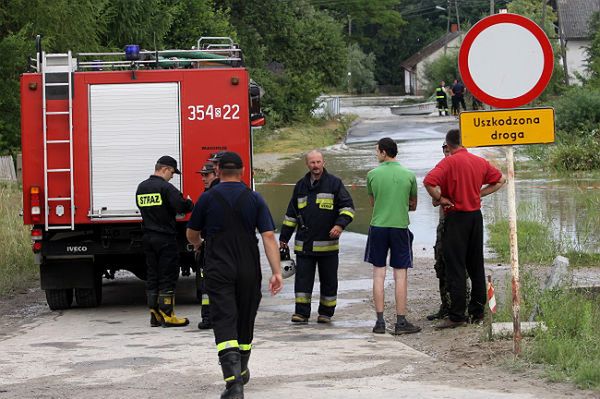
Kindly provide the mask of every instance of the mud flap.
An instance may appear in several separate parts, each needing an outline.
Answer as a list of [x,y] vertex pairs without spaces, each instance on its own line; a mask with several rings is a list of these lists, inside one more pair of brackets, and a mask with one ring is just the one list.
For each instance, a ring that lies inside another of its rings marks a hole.
[[87,288],[91,289],[94,288],[94,263],[92,259],[71,259],[49,260],[45,259],[40,266],[40,272],[41,288],[45,290],[52,289]]

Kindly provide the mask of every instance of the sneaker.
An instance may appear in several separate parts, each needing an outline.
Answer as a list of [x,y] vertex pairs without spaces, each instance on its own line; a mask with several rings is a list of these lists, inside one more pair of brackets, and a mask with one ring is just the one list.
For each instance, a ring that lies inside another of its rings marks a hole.
[[372,332],[374,333],[381,334],[385,334],[386,330],[386,326],[385,321],[376,321],[375,325],[373,328]]
[[417,333],[421,331],[421,327],[417,326],[414,325],[407,321],[405,323],[401,324],[401,325],[397,323],[395,324],[395,328],[393,332],[390,333],[393,335],[399,335]]
[[293,314],[291,320],[293,323],[306,324],[308,323],[308,317],[298,314]]
[[435,325],[435,329],[447,329],[452,328],[461,327],[466,325],[466,321],[453,321],[449,318],[444,319]]
[[319,315],[317,319],[317,323],[327,324],[331,323],[331,317],[329,316],[323,315]]

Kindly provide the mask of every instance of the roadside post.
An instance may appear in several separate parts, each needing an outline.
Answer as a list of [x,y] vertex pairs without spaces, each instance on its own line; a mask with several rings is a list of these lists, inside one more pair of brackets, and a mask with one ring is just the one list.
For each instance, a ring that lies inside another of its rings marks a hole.
[[552,75],[554,61],[552,47],[544,31],[533,21],[520,15],[504,13],[486,17],[475,24],[466,34],[459,52],[459,70],[466,88],[480,101],[499,110],[462,112],[459,117],[462,145],[468,147],[505,146],[507,169],[507,184],[512,283],[513,353],[518,356],[521,352],[520,305],[520,292],[514,162],[514,145],[553,143],[555,133],[554,110],[550,108],[519,108],[529,103],[539,96],[546,87]]

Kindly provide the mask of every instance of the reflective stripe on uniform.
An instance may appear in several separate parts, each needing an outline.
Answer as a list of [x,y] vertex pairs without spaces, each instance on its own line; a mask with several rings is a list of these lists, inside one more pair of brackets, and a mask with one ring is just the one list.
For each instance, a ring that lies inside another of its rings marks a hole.
[[296,227],[297,223],[297,219],[285,215],[284,218],[283,225],[291,227]]
[[328,193],[318,193],[316,196],[316,202],[317,204],[322,203],[333,203],[334,201],[334,194]]
[[329,241],[314,241],[313,244],[313,252],[323,252],[339,250],[339,241],[337,240],[333,240]]
[[353,208],[350,207],[340,208],[339,213],[341,215],[346,215],[352,218],[353,220],[355,212]]
[[331,296],[329,297],[325,296],[321,296],[320,300],[320,304],[327,307],[332,307],[336,306],[337,302],[337,297],[335,296]]
[[208,295],[204,294],[202,296],[201,305],[208,305],[210,304]]
[[225,341],[217,344],[217,351],[219,352],[226,349],[233,348],[239,348],[239,345],[237,340],[228,340],[230,341]]
[[297,199],[298,209],[301,209],[307,206],[307,202],[308,198],[307,196],[303,197],[300,197]]
[[303,245],[304,245],[303,241],[297,240],[295,240],[294,246],[294,250],[297,251],[303,251]]
[[308,304],[312,303],[311,302],[311,295],[310,293],[296,292],[295,295],[295,303]]
[[240,351],[250,351],[252,348],[252,344],[239,344],[239,347]]
[[162,198],[160,193],[150,193],[146,194],[141,194],[137,195],[137,203],[138,207],[142,207],[161,206],[162,204]]

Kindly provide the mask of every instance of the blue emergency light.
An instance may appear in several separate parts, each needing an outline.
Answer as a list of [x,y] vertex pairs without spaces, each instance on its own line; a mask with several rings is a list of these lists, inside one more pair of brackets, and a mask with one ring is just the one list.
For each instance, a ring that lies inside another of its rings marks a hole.
[[136,61],[140,59],[140,46],[138,45],[133,44],[131,45],[126,45],[125,48],[125,56],[127,61]]

